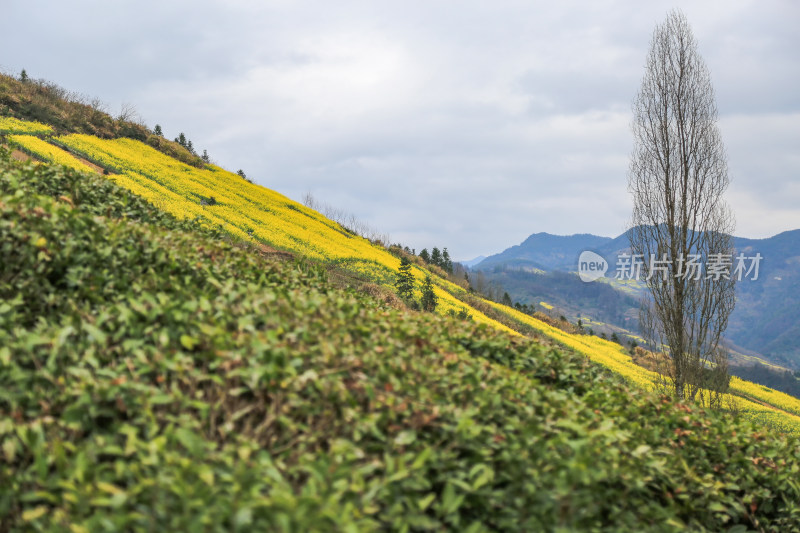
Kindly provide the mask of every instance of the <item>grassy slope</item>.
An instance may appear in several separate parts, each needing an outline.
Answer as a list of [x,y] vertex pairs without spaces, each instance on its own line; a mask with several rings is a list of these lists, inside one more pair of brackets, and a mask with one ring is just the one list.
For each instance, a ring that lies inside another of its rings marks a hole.
[[478,324],[389,309],[362,295],[332,288],[319,268],[300,263],[268,263],[245,244],[163,214],[103,178],[13,161],[0,157],[0,382],[0,529],[99,531],[139,530],[312,531],[401,530],[526,531],[564,529],[654,530],[721,529],[736,525],[785,531],[800,526],[797,439],[765,434],[752,423],[674,403],[636,389],[586,359]]
[[[105,111],[105,107],[98,99],[90,99],[83,95],[70,92],[54,83],[44,80],[28,80],[24,82],[11,76],[0,73],[0,133],[4,132],[4,123],[21,119],[26,122],[39,124],[39,133],[82,133],[108,139],[123,137],[138,139],[179,160],[195,167],[203,167],[202,159],[177,143],[152,134],[145,126],[136,120],[135,116],[114,118]],[[29,129],[19,133],[35,133]],[[41,132],[43,122],[47,131]]]

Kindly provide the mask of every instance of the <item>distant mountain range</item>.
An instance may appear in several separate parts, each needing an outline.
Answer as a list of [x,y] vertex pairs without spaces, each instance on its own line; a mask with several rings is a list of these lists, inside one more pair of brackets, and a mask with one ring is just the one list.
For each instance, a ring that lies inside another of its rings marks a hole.
[[[622,283],[613,279],[618,255],[630,252],[627,233],[614,238],[585,234],[559,236],[546,233],[535,233],[520,244],[488,257],[471,268],[485,272],[489,279],[501,284],[514,300],[526,303],[545,301],[561,310],[572,319],[584,317],[585,324],[595,322],[601,331],[604,324],[637,331],[636,314],[642,284]],[[756,353],[768,360],[792,368],[800,368],[800,228],[763,239],[733,238],[736,252],[751,257],[758,253],[762,256],[757,281],[747,277],[737,285],[737,304],[725,336],[740,349]],[[579,254],[589,249],[607,260],[609,268],[603,283],[584,283],[575,275]]]

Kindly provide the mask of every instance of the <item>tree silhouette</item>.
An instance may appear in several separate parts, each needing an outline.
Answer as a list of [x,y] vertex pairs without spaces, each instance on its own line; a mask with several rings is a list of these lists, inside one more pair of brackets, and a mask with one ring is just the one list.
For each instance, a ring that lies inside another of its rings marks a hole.
[[448,251],[446,247],[442,250],[442,268],[451,275],[453,272],[453,263],[451,259]]
[[501,303],[504,305],[511,307],[513,304],[512,305],[512,300],[508,292],[504,292]]
[[412,298],[414,286],[414,278],[411,269],[411,262],[405,257],[401,257],[400,264],[396,277],[395,286],[398,294],[402,299],[407,300]]
[[430,263],[431,263],[437,266],[442,266],[442,255],[440,250],[436,247],[434,247],[431,252],[431,258]]

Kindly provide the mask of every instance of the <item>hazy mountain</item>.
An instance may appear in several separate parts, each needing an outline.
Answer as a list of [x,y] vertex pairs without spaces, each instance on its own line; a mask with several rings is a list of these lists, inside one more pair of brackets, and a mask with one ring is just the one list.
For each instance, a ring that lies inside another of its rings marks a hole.
[[471,268],[480,263],[487,258],[485,257],[487,256],[481,255],[477,257],[470,260],[464,261],[456,261],[459,263],[468,268]]
[[498,254],[490,256],[475,266],[476,269],[485,270],[497,265],[504,265],[512,267],[527,267],[546,270],[569,270],[569,265],[575,265],[580,251],[587,249],[598,249],[614,239],[588,234],[579,234],[568,236],[559,236],[546,233],[537,233],[530,236],[520,244],[511,247]]
[[[624,233],[614,239],[587,234],[564,236],[536,232],[520,244],[488,257],[473,268],[485,271],[489,279],[501,284],[514,300],[526,303],[537,303],[540,299],[565,310],[566,314],[574,316],[583,309],[583,313],[601,321],[635,330],[634,308],[637,288],[613,282],[606,286],[625,295],[611,297],[607,289],[593,289],[576,278],[572,282],[554,272],[576,272],[578,255],[585,250],[590,250],[604,257],[609,265],[607,279],[612,282],[619,254],[629,251],[628,236]],[[736,253],[743,253],[748,257],[761,254],[757,281],[752,279],[754,273],[737,284],[737,304],[725,336],[736,345],[758,353],[767,359],[794,368],[800,368],[800,260],[800,230],[792,230],[764,239],[733,238]]]
[[800,230],[784,232],[768,239],[735,239],[737,251],[752,255],[758,252],[764,257],[757,281],[747,280],[737,284],[737,304],[729,324],[728,335],[736,344],[758,352],[766,357],[779,363],[800,367]]

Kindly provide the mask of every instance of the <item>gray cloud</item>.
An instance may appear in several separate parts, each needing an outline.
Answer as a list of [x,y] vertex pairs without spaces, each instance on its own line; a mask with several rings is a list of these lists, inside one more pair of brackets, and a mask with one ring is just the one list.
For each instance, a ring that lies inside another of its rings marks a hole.
[[[133,102],[149,125],[160,123],[171,137],[181,131],[228,169],[242,168],[259,183],[297,199],[307,191],[350,212],[412,247],[447,246],[458,259],[498,251],[535,232],[619,234],[631,210],[624,183],[630,147],[630,103],[638,89],[652,29],[674,5],[616,0],[589,2],[382,2],[360,1],[106,2],[86,0],[68,3],[10,0],[0,38],[0,66],[15,73],[25,67],[32,76],[48,78],[72,90],[102,97],[113,111],[123,102]],[[733,183],[730,196],[743,236],[764,236],[800,226],[798,106],[800,38],[794,27],[800,13],[793,0],[688,2],[683,6],[713,77]],[[37,38],[30,38],[34,20]]]

